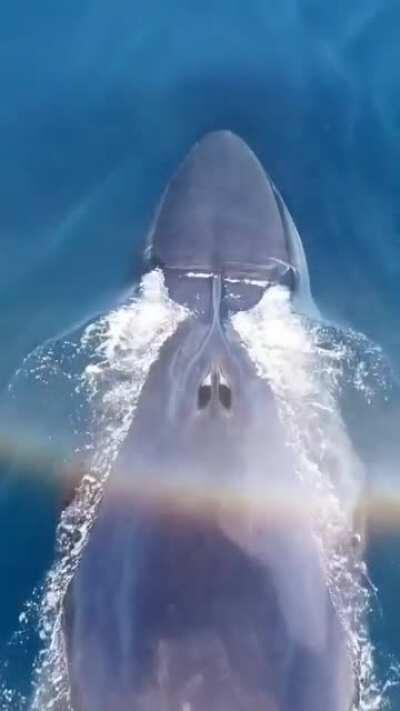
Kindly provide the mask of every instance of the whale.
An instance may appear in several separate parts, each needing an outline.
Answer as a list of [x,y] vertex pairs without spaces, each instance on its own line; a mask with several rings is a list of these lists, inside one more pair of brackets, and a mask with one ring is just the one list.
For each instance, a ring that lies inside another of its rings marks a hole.
[[79,563],[64,600],[63,630],[72,708],[77,711],[350,711],[356,694],[356,683],[343,625],[330,594],[319,547],[307,515],[289,516],[274,505],[262,518],[251,513],[252,506],[237,505],[243,492],[261,486],[274,503],[279,492],[294,502],[301,497],[301,487],[274,391],[266,379],[261,379],[232,325],[231,314],[252,309],[273,285],[286,288],[295,309],[311,316],[315,313],[302,241],[281,195],[249,146],[232,132],[225,130],[206,134],[189,152],[163,193],[150,228],[145,253],[146,269],[160,273],[169,297],[189,314],[162,346],[142,388],[132,424],[120,448]]

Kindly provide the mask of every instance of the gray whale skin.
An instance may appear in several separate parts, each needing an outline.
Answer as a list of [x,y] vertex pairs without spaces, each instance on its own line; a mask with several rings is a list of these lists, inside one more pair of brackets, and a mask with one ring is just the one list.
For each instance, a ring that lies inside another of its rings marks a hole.
[[118,456],[77,571],[66,596],[63,621],[73,711],[348,711],[352,705],[355,686],[344,633],[328,593],[317,548],[307,520],[291,521],[279,512],[263,522],[261,531],[225,500],[215,505],[189,492],[240,491],[249,473],[261,475],[265,491],[279,483],[295,498],[299,487],[271,388],[258,377],[227,316],[234,311],[252,308],[271,284],[286,284],[297,309],[314,311],[302,244],[284,202],[247,144],[227,130],[207,134],[190,152],[165,190],[151,230],[148,248],[149,268],[157,266],[162,270],[170,298],[193,312],[164,344],[142,390],[132,426]]

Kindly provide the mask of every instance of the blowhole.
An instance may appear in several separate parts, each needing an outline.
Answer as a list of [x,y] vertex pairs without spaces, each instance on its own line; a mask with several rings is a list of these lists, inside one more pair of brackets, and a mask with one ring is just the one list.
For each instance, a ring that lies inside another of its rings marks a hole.
[[204,384],[199,387],[198,392],[198,409],[205,409],[211,401],[212,394],[212,390],[211,385],[204,385]]
[[228,385],[220,383],[218,389],[219,399],[222,405],[226,410],[230,410],[232,405],[232,393],[231,389]]

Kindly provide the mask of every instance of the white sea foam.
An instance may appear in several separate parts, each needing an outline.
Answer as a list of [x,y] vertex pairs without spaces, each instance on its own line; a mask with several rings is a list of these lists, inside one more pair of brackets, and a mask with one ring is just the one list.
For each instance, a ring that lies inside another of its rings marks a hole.
[[[369,400],[373,395],[370,360],[354,359],[345,341],[335,338],[327,347],[323,346],[325,325],[311,323],[293,311],[288,290],[279,286],[268,289],[261,302],[250,311],[238,313],[232,317],[233,325],[248,351],[260,376],[268,380],[276,396],[289,441],[296,455],[298,476],[310,493],[310,510],[315,513],[315,534],[320,543],[332,597],[347,633],[349,646],[360,687],[360,700],[356,711],[375,711],[384,707],[384,701],[374,673],[373,652],[366,625],[370,597],[364,564],[360,555],[359,537],[354,534],[352,516],[362,485],[363,474],[361,464],[353,450],[338,409],[337,396],[344,368],[350,365],[354,386]],[[165,341],[188,315],[188,311],[169,299],[160,269],[143,276],[139,295],[87,327],[76,345],[66,342],[61,362],[57,363],[53,347],[26,367],[30,377],[52,389],[50,373],[61,374],[76,391],[77,399],[88,401],[93,414],[84,451],[88,458],[86,472],[74,501],[63,514],[57,532],[58,560],[48,574],[40,610],[40,632],[44,646],[36,667],[36,688],[30,711],[68,711],[70,707],[61,618],[65,593],[76,569],[100,500],[104,483],[133,420],[137,402],[151,366]],[[81,363],[82,357],[85,365],[78,378],[68,375],[68,358]],[[17,706],[12,693],[4,689],[1,698],[5,709],[15,711]],[[382,386],[378,359],[374,379],[377,387]]]
[[306,489],[314,516],[314,532],[322,553],[330,594],[345,631],[359,690],[356,711],[369,711],[382,709],[384,701],[375,676],[372,644],[369,640],[366,623],[370,602],[370,595],[365,565],[360,551],[361,532],[354,531],[352,516],[361,490],[363,477],[362,465],[355,453],[346,432],[337,403],[338,386],[348,355],[343,344],[321,349],[317,325],[311,326],[307,320],[293,311],[289,291],[278,285],[267,291],[261,301],[252,310],[233,314],[232,321],[260,376],[266,379],[276,396],[282,421],[295,457],[297,475]]
[[80,348],[88,352],[90,360],[81,376],[80,388],[89,400],[93,409],[92,441],[89,445],[91,452],[87,472],[83,478],[74,501],[63,513],[57,531],[58,560],[47,576],[41,611],[40,632],[44,645],[36,670],[36,689],[31,707],[32,711],[69,709],[70,705],[62,625],[62,610],[64,597],[80,558],[102,494],[102,488],[121,445],[131,425],[139,396],[152,364],[156,359],[163,344],[188,315],[188,311],[169,299],[161,270],[154,270],[143,277],[140,287],[140,295],[87,327],[81,339]]

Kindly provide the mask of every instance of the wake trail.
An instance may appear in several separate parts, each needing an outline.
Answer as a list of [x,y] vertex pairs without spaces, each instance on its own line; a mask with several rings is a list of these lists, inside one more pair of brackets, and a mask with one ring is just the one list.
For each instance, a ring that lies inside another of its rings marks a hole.
[[62,514],[57,531],[56,543],[58,560],[47,576],[40,617],[40,633],[44,646],[35,668],[36,686],[31,711],[70,709],[70,701],[62,625],[63,600],[80,559],[102,495],[103,488],[119,450],[130,428],[140,394],[152,364],[157,358],[163,344],[175,331],[180,323],[188,316],[188,311],[169,299],[160,270],[154,270],[143,277],[140,285],[139,296],[87,327],[78,346],[89,354],[89,362],[82,374],[79,387],[91,406],[93,414],[90,442],[85,447],[91,452],[87,464],[87,472],[83,477],[73,502]]
[[[277,285],[267,290],[262,299],[253,309],[232,314],[231,323],[261,378],[266,379],[274,393],[290,447],[295,455],[296,473],[306,495],[331,597],[345,631],[360,695],[352,711],[377,711],[386,707],[384,689],[376,678],[373,646],[368,635],[367,618],[372,606],[372,593],[363,556],[363,529],[354,522],[354,512],[363,490],[365,476],[363,466],[352,445],[341,414],[339,398],[345,374],[350,368],[353,386],[367,399],[373,396],[369,379],[371,367],[354,355],[361,341],[357,333],[348,341],[338,338],[320,321],[311,321],[293,310],[289,290]],[[64,341],[58,360],[53,346],[39,352],[24,367],[21,374],[52,391],[52,374],[70,389],[79,407],[84,403],[90,413],[88,422],[83,424],[84,440],[76,447],[75,454],[84,461],[84,473],[74,499],[61,516],[56,535],[57,559],[46,577],[40,601],[27,611],[25,624],[31,624],[34,613],[38,611],[42,648],[34,668],[34,693],[28,707],[31,711],[70,711],[71,707],[62,624],[64,598],[79,563],[102,497],[103,488],[134,419],[137,404],[151,367],[157,359],[163,345],[191,313],[169,298],[161,270],[156,269],[143,277],[137,294],[122,305],[86,327],[75,343]],[[16,696],[3,686],[0,697],[2,711],[16,711]],[[379,358],[373,358],[375,387],[381,387]],[[266,477],[264,493],[268,496],[268,481]],[[28,708],[23,699],[18,708]],[[80,369],[72,376],[73,365]]]
[[[347,434],[338,405],[338,395],[347,361],[351,356],[344,344],[331,342],[328,347],[321,347],[320,329],[324,327],[317,322],[311,323],[304,317],[293,311],[289,289],[278,286],[266,291],[262,300],[250,311],[236,313],[232,318],[233,325],[255,366],[260,377],[267,380],[277,399],[280,417],[284,425],[288,443],[295,455],[296,473],[305,491],[309,509],[313,517],[313,530],[321,552],[330,596],[343,626],[358,688],[358,698],[353,711],[376,711],[383,708],[384,700],[381,688],[375,673],[373,646],[368,635],[367,618],[371,608],[371,591],[363,558],[362,529],[357,530],[353,517],[364,483],[363,466]],[[360,381],[358,385],[361,389],[364,384]]]

